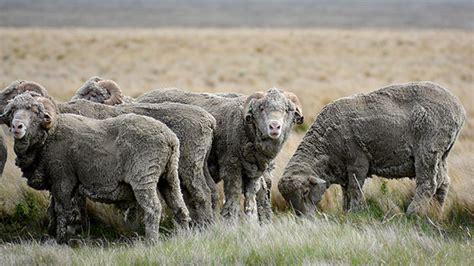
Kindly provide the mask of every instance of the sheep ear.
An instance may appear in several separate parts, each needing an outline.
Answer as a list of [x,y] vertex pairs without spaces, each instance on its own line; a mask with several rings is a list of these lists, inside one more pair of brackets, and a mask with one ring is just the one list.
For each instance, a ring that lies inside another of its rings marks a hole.
[[52,127],[53,121],[51,116],[47,113],[45,113],[43,120],[41,124],[41,126],[45,129],[50,129]]
[[298,108],[297,108],[295,112],[295,123],[298,124],[303,124],[304,122],[304,117]]
[[294,93],[288,92],[283,92],[286,97],[294,104],[295,104],[295,114],[294,112],[295,117],[294,120],[296,124],[303,124],[304,122],[304,116],[302,111],[302,107],[301,103],[299,99]]

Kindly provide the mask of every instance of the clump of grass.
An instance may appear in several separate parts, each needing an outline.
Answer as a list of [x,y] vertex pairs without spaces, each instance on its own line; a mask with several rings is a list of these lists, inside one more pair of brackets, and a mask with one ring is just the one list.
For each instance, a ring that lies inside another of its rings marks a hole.
[[10,216],[2,216],[0,219],[0,241],[9,241],[27,236],[37,238],[45,234],[47,225],[47,216],[46,211],[47,207],[37,194],[30,191],[26,191],[22,201],[21,201],[16,205],[14,213]]

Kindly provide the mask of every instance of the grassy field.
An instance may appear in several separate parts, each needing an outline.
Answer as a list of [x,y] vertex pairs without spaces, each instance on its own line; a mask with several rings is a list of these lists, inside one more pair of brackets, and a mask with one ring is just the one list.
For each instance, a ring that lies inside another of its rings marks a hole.
[[[468,264],[474,260],[471,232],[474,228],[474,177],[474,33],[466,31],[333,30],[185,29],[144,30],[140,29],[24,29],[0,28],[0,55],[2,62],[0,70],[0,86],[4,87],[15,79],[33,80],[45,86],[53,97],[62,101],[68,100],[84,81],[94,75],[116,80],[127,95],[136,96],[150,89],[161,87],[177,87],[190,90],[211,92],[232,91],[246,94],[276,86],[296,93],[301,99],[308,125],[324,105],[340,97],[366,92],[391,84],[419,80],[430,80],[445,86],[461,99],[468,113],[467,122],[449,158],[449,171],[452,181],[444,214],[415,221],[405,218],[403,213],[414,190],[414,182],[410,180],[388,180],[377,177],[370,179],[363,188],[369,207],[361,213],[342,215],[340,189],[336,186],[330,188],[320,205],[324,214],[313,222],[295,220],[280,213],[272,224],[261,227],[250,223],[231,227],[220,223],[203,232],[181,232],[156,246],[146,247],[140,242],[131,244],[117,241],[101,245],[88,242],[75,249],[48,244],[41,236],[44,232],[44,212],[48,201],[47,194],[29,189],[14,164],[14,155],[10,146],[10,155],[0,188],[0,237],[5,243],[0,248],[0,259],[10,263],[46,262],[60,263],[66,258],[78,264],[127,262],[190,262],[209,261],[237,263],[319,262],[334,263],[407,263]],[[90,207],[102,227],[94,235],[107,235],[110,230],[121,233],[123,226],[113,209],[95,205]],[[291,136],[277,160],[274,184],[303,136],[305,128],[301,128]],[[274,186],[273,201],[276,211],[286,211],[286,204]],[[17,239],[28,239],[30,235],[37,240],[18,243]],[[113,236],[103,239],[117,239]]]

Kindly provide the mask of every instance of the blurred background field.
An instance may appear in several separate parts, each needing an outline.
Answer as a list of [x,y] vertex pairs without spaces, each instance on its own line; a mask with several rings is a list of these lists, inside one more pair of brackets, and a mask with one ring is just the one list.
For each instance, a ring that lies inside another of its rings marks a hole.
[[[250,1],[239,6],[232,1],[203,1],[202,6],[196,1],[182,1],[190,4],[175,12],[171,3],[162,0],[160,5],[153,5],[151,1],[131,1],[137,5],[125,13],[126,1],[117,0],[113,10],[87,0],[74,6],[75,1],[46,1],[50,5],[37,6],[31,1],[0,1],[0,44],[0,84],[2,88],[15,79],[32,80],[44,85],[57,101],[67,101],[88,77],[96,75],[117,81],[127,95],[135,97],[153,88],[174,87],[200,92],[237,92],[247,94],[272,87],[277,87],[296,93],[302,102],[307,125],[311,124],[324,105],[340,97],[367,92],[392,84],[420,80],[434,81],[447,88],[460,98],[467,112],[467,121],[449,158],[449,173],[452,180],[445,211],[439,221],[452,222],[469,239],[468,250],[473,250],[471,232],[474,219],[474,72],[474,45],[473,18],[474,4],[470,1],[447,1],[435,0],[408,2],[389,1],[387,5],[374,1],[357,1],[352,5],[343,5],[344,1],[333,1],[341,6],[325,1],[316,7],[309,1],[299,0],[293,5],[286,1],[271,5],[265,1]],[[0,187],[0,217],[29,218],[37,216],[43,218],[48,201],[47,194],[29,189],[15,165],[10,136],[9,143],[9,158]],[[402,213],[414,190],[414,182],[408,179],[390,180],[374,177],[365,184],[364,190],[369,206],[381,212],[375,216],[385,221]],[[274,172],[273,203],[276,210],[283,211],[287,206],[275,187],[284,167],[304,135],[305,127],[299,127],[292,135],[277,159],[277,167]],[[340,215],[341,198],[339,187],[330,187],[319,207],[326,213]],[[95,206],[96,217],[115,228],[121,227],[114,211],[103,206]],[[62,12],[56,16],[49,16],[54,10]],[[108,12],[105,17],[101,17],[99,12]]]

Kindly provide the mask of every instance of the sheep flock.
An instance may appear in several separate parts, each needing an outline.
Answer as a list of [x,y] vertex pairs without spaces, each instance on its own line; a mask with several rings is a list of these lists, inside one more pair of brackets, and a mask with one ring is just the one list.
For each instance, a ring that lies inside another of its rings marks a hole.
[[[8,127],[11,133],[0,137],[0,168],[2,172],[8,156],[4,138],[13,137],[17,165],[31,188],[50,191],[48,233],[60,243],[67,243],[69,237],[77,232],[71,229],[87,223],[86,199],[113,205],[123,212],[124,218],[144,224],[146,238],[151,242],[159,240],[159,223],[163,208],[168,208],[177,227],[204,229],[221,215],[227,222],[250,218],[266,224],[272,220],[270,189],[275,185],[298,216],[312,216],[326,189],[332,184],[340,185],[343,192],[343,207],[346,212],[359,209],[364,201],[362,189],[365,179],[375,175],[390,178],[413,178],[417,184],[413,198],[406,211],[408,215],[423,215],[432,201],[442,209],[450,185],[447,158],[466,119],[466,112],[458,98],[446,89],[432,82],[414,82],[388,86],[369,93],[349,96],[329,103],[318,114],[286,167],[278,184],[271,184],[274,161],[291,133],[294,126],[306,122],[298,95],[278,88],[273,88],[248,95],[233,93],[196,93],[174,88],[155,89],[135,98],[124,95],[116,82],[95,76],[86,81],[68,102],[56,102],[43,86],[32,81],[14,81],[0,92],[0,123]],[[224,181],[224,201],[220,202],[215,184]]]

